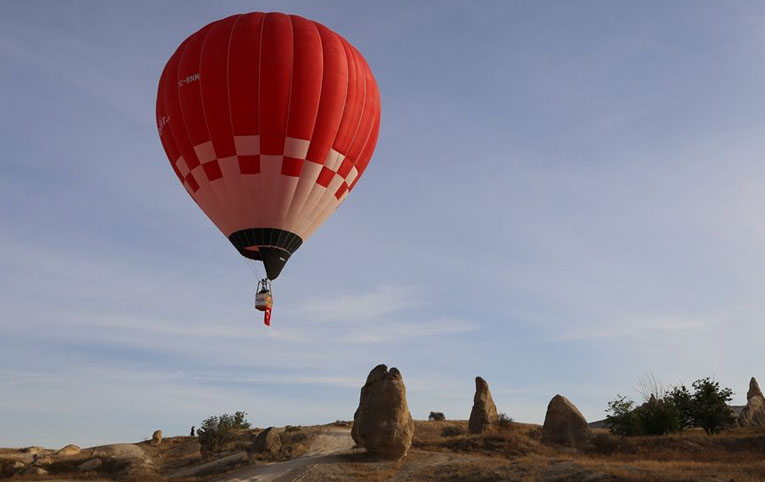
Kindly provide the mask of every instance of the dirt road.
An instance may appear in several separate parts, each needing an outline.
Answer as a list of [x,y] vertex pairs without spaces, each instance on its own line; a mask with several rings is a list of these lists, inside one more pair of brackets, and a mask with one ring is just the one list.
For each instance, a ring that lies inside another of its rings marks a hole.
[[316,436],[311,445],[306,455],[284,462],[261,465],[246,468],[229,474],[217,480],[217,482],[288,482],[301,480],[306,474],[306,468],[313,465],[330,462],[336,455],[351,452],[355,444],[350,435],[350,429],[333,429]]

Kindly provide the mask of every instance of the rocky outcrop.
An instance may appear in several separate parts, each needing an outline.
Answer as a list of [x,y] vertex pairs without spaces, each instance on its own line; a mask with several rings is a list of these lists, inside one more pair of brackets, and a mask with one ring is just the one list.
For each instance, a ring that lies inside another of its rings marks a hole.
[[747,394],[747,400],[750,400],[753,396],[758,396],[761,398],[765,398],[760,388],[756,379],[753,376],[750,380],[749,388]]
[[45,465],[49,465],[53,462],[52,461],[51,457],[47,455],[36,455],[34,459],[34,460],[33,464],[39,466]]
[[738,415],[738,425],[742,427],[765,427],[765,400],[756,379],[753,376],[750,380],[749,387],[747,394],[747,403]]
[[382,364],[371,370],[364,385],[361,390],[359,406],[354,415],[354,421],[351,434],[357,445],[365,448],[368,453],[395,460],[406,456],[408,450],[411,445],[414,432],[414,422],[408,409],[405,386],[400,371],[395,368],[388,369],[386,365]]
[[32,466],[22,472],[24,476],[25,475],[35,475],[40,476],[49,474],[48,473],[48,471],[40,467],[34,466]]
[[765,427],[765,400],[762,396],[754,395],[748,401],[746,405],[742,410],[738,418],[738,422],[741,427],[746,427],[750,426],[757,427]]
[[157,471],[153,464],[152,460],[148,458],[142,459],[131,459],[126,468],[116,474],[116,480],[136,480],[145,481],[158,479]]
[[104,464],[100,458],[93,458],[78,465],[78,471],[93,471],[98,469]]
[[3,467],[3,474],[7,475],[11,475],[18,472],[21,472],[27,465],[20,461],[14,461],[9,463]]
[[129,459],[133,460],[138,459],[145,459],[146,455],[143,449],[139,445],[133,444],[112,444],[108,445],[96,447],[92,448],[91,456],[105,457],[123,459]]
[[262,454],[272,456],[276,456],[279,452],[281,448],[281,438],[274,427],[269,427],[262,431],[254,438],[253,443],[250,449],[250,453],[255,454]]
[[57,453],[57,455],[64,456],[76,455],[80,453],[81,450],[79,446],[73,444],[69,444],[60,449]]
[[478,376],[475,380],[476,389],[474,397],[474,401],[468,424],[468,428],[471,433],[478,434],[490,431],[496,427],[498,420],[498,415],[496,407],[490,392],[488,384],[482,377]]
[[577,408],[566,398],[559,394],[552,398],[548,405],[543,427],[543,443],[550,444],[573,446],[578,446],[587,442],[590,436],[590,431],[586,420]]
[[163,434],[161,430],[157,430],[153,433],[151,441],[152,445],[157,446],[161,444],[163,436]]

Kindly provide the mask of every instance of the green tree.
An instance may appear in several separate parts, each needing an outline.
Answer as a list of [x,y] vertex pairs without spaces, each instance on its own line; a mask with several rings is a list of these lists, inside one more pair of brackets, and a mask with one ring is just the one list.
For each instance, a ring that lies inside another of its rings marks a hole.
[[636,411],[635,403],[626,397],[618,394],[616,399],[608,403],[607,414],[605,423],[612,433],[622,436],[631,436],[640,434],[641,430]]
[[693,424],[704,429],[707,434],[713,434],[719,432],[727,425],[734,421],[734,417],[727,403],[732,399],[733,391],[729,388],[720,388],[719,383],[708,378],[698,380],[693,383],[694,393],[691,400]]
[[232,440],[234,433],[238,430],[246,429],[250,428],[250,423],[246,421],[246,412],[241,411],[237,411],[234,415],[224,414],[220,416],[211,416],[203,421],[198,431],[198,440],[200,444],[202,454],[206,456],[214,453],[218,453],[222,451],[226,443]]
[[692,393],[683,385],[674,387],[659,398],[653,394],[647,402],[639,406],[624,396],[618,395],[616,399],[610,402],[605,423],[614,434],[622,436],[645,435],[661,435],[680,431],[690,427],[701,427],[709,434],[717,433],[735,419],[727,403],[732,399],[732,390],[728,388],[720,388],[719,383],[707,378],[695,381],[692,385],[694,392]]
[[680,418],[679,422],[682,430],[694,426],[694,407],[693,396],[684,385],[683,385],[673,387],[666,397],[672,401],[678,412]]
[[685,428],[682,423],[683,417],[671,398],[665,396],[664,398],[658,399],[654,397],[636,409],[638,422],[641,433],[647,435],[662,435],[677,432]]

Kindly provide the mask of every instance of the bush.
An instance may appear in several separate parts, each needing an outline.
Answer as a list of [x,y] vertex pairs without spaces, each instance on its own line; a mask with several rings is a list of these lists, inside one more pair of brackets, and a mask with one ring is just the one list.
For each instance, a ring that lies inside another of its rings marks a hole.
[[683,422],[684,417],[672,398],[666,396],[662,399],[652,398],[640,407],[639,414],[639,420],[642,426],[643,433],[647,435],[662,435],[682,431],[687,427]]
[[609,455],[616,451],[619,445],[618,439],[609,433],[596,433],[590,440],[597,453]]
[[510,427],[513,421],[513,419],[502,412],[500,412],[498,416],[498,423],[499,427],[504,428]]
[[220,416],[213,416],[206,419],[202,422],[201,426],[197,432],[202,454],[206,456],[212,454],[221,452],[227,442],[231,441],[236,430],[246,429],[250,428],[250,424],[245,420],[246,412],[241,411],[237,411],[234,415],[224,414]]
[[608,403],[609,408],[605,411],[610,413],[606,417],[605,424],[613,434],[621,436],[630,436],[640,434],[641,430],[634,402],[618,394],[616,399]]
[[647,435],[663,435],[669,433],[677,432],[686,428],[682,411],[676,406],[673,399],[669,395],[660,400],[653,396],[641,406],[635,407],[634,402],[621,395],[615,400],[609,403],[609,410],[614,414],[606,416],[606,424],[614,434],[622,436]]
[[727,404],[731,400],[732,392],[729,388],[721,389],[718,383],[706,378],[693,382],[694,394],[690,393],[684,385],[674,387],[660,398],[653,395],[646,403],[636,407],[634,402],[620,395],[608,404],[606,424],[613,434],[623,436],[646,435],[661,435],[680,431],[690,427],[701,427],[709,434],[716,433],[733,421],[733,416]]
[[462,435],[464,434],[464,430],[460,427],[456,426],[448,426],[443,428],[442,433],[442,437],[450,437]]
[[430,421],[444,421],[445,417],[444,413],[440,412],[430,412],[428,419]]

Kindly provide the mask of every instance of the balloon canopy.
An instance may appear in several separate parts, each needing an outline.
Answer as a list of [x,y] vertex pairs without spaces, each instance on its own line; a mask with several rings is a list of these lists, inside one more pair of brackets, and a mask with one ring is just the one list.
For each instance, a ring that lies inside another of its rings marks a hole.
[[157,121],[160,138],[173,170],[194,201],[243,256],[263,262],[268,277],[275,280],[289,258],[334,211],[354,188],[371,160],[378,136],[380,117],[380,95],[374,78],[362,55],[342,37],[322,25],[298,16],[260,12],[230,16],[205,26],[184,41],[168,61],[160,78],[157,99]]

